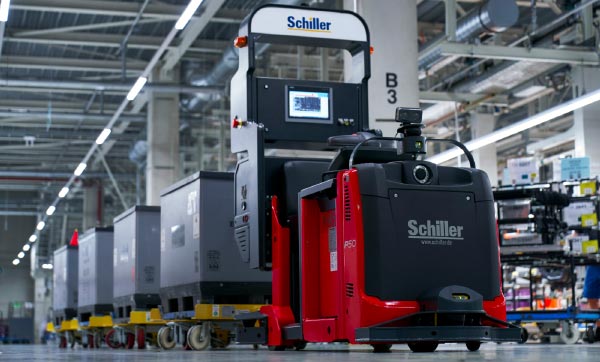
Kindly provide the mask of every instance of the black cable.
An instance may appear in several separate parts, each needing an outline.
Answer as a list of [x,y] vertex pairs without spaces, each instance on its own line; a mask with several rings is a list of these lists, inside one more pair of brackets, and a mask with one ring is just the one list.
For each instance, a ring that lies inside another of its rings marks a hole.
[[366,139],[358,143],[354,148],[350,156],[349,161],[349,167],[350,171],[353,168],[354,158],[357,151],[364,143],[375,140],[382,140],[395,141],[399,141],[403,140],[399,138],[387,137],[371,137],[373,138]]
[[455,140],[451,139],[439,139],[429,138],[425,140],[427,141],[436,142],[443,142],[450,143],[457,147],[461,149],[467,158],[469,162],[471,168],[476,168],[475,162],[471,152],[461,143]]

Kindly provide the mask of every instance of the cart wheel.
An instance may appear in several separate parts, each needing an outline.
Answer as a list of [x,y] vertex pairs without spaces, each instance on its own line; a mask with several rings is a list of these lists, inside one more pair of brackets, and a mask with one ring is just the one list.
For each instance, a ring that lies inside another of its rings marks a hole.
[[521,336],[520,334],[521,340],[517,343],[522,344],[526,343],[529,338],[529,334],[526,328],[521,327]]
[[285,351],[286,347],[287,346],[268,346],[269,351]]
[[157,334],[157,345],[162,349],[169,350],[174,348],[176,344],[176,340],[174,334],[174,328],[166,326],[160,328]]
[[305,349],[307,345],[307,342],[305,341],[299,341],[294,343],[294,347],[296,351],[300,351]]
[[126,336],[126,343],[125,345],[126,349],[133,349],[134,345],[135,347],[136,335],[133,333],[127,332],[125,338]]
[[253,344],[253,346],[252,346],[254,350],[258,350],[259,349],[259,345],[257,344]]
[[146,347],[146,336],[145,329],[141,327],[136,329],[136,337],[138,349],[145,349]]
[[412,342],[408,343],[408,348],[409,346],[410,350],[417,353],[434,352],[438,346],[438,342],[430,341],[426,341],[428,342]]
[[107,345],[108,346],[113,349],[117,349],[123,347],[122,343],[118,340],[117,330],[115,329],[110,329],[105,336],[104,340]]
[[562,320],[564,321],[560,321],[561,331],[559,336],[562,342],[566,344],[573,344],[578,341],[580,337],[580,333],[575,323],[567,320]]
[[194,350],[205,350],[210,345],[211,339],[210,326],[210,322],[205,322],[200,325],[195,325],[190,328],[187,333],[187,344]]
[[588,326],[586,329],[586,339],[587,343],[593,344],[595,341],[595,331],[593,326]]
[[372,344],[374,354],[375,353],[385,353],[390,352],[392,345],[393,344]]
[[58,347],[62,349],[66,348],[67,344],[67,342],[66,337],[61,335],[59,338],[59,342]]
[[466,344],[467,349],[472,352],[477,351],[480,349],[481,343],[480,341],[467,341]]

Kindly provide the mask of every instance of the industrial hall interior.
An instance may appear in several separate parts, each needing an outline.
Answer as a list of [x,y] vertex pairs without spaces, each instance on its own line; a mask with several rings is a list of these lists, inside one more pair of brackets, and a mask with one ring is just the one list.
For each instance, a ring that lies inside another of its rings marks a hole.
[[600,0],[0,0],[0,361],[186,361],[309,362],[398,361],[600,361]]

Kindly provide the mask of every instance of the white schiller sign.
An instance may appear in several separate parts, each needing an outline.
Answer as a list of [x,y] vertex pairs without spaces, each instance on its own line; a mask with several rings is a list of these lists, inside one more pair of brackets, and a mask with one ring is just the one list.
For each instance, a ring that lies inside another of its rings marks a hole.
[[274,7],[266,7],[257,11],[252,19],[250,32],[257,33],[292,36],[358,41],[367,42],[367,33],[364,25],[358,17],[350,13],[342,13],[314,10],[295,9]]

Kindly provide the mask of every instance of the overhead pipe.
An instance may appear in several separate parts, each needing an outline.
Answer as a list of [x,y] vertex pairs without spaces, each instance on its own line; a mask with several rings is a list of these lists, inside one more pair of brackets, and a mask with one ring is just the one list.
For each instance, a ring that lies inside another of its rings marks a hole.
[[[463,42],[469,40],[483,32],[491,32],[496,33],[504,31],[516,24],[519,16],[519,10],[515,0],[488,0],[487,2],[479,6],[460,19],[458,21],[454,41],[459,42]],[[424,55],[419,57],[419,69],[427,69],[431,67],[443,57],[440,49],[439,44],[445,40],[445,35],[441,35],[424,47]]]

